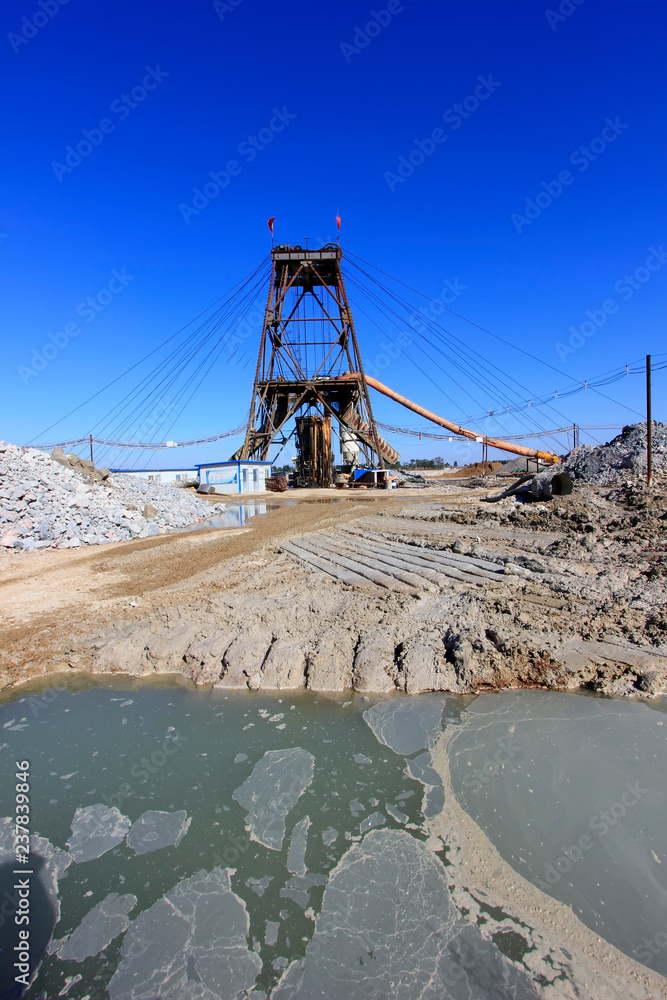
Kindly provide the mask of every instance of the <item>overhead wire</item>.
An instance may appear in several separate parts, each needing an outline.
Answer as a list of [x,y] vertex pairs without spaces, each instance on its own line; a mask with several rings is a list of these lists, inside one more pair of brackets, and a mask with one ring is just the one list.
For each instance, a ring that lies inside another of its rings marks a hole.
[[[529,391],[517,379],[505,372],[498,366],[498,370],[505,377],[501,379],[494,376],[487,367],[482,368],[478,359],[486,364],[486,360],[483,356],[463,342],[431,317],[423,317],[420,322],[431,329],[435,336],[442,340],[442,332],[453,342],[450,346],[460,357],[466,354],[475,356],[468,359],[470,363],[474,365],[478,372],[481,367],[488,387],[490,378],[495,378],[501,388],[504,384],[507,391],[518,395],[517,391],[512,389],[506,381],[507,378],[525,391]],[[414,315],[414,308],[410,303],[398,296],[352,262],[355,266],[371,280],[377,282],[378,286],[408,311],[410,315]],[[552,411],[565,420],[569,418],[551,406]],[[539,426],[538,421],[533,418],[535,424]],[[505,399],[503,407],[507,408]]]
[[[539,363],[568,378],[566,373],[550,363],[527,351],[522,348],[476,323],[439,301],[437,303],[453,315],[490,336]],[[349,258],[355,258],[367,266],[373,268],[382,274],[432,303],[436,303],[436,301],[418,290],[413,288],[390,274],[347,250],[345,255]],[[636,410],[610,397],[605,397],[616,404],[636,414],[642,416]],[[593,391],[600,395],[604,395],[594,388]]]
[[[490,380],[486,376],[486,372],[482,371],[480,376],[479,369],[479,365],[477,365],[478,373],[467,371],[461,362],[453,359],[443,351],[436,346],[435,345],[435,350],[450,361],[456,368],[459,371],[470,378],[482,391],[491,392],[497,391]],[[480,401],[476,398],[467,390],[452,378],[452,372],[442,368],[442,366],[430,356],[428,352],[419,343],[415,343],[415,346],[423,352],[431,362],[433,364],[441,370],[467,395],[478,405],[481,405]],[[354,287],[360,287],[374,300],[376,305],[382,309],[383,305],[379,299],[378,296],[368,292],[362,284],[356,281],[353,276],[348,275]],[[398,323],[393,320],[391,315],[387,317],[399,330],[406,322],[395,310],[390,308],[390,312],[399,319]],[[407,321],[407,325],[426,343],[432,346],[428,338],[413,326],[411,322]],[[406,308],[410,316],[414,315],[414,311],[408,302],[407,304],[402,304],[404,308]],[[468,416],[468,422],[473,424],[479,426],[479,420],[484,418],[483,417],[472,419]],[[371,276],[366,275],[370,280],[377,284],[384,291],[391,295],[391,291],[384,289],[381,284],[376,282]],[[400,345],[396,345],[406,356],[406,357],[414,363],[414,358],[400,347]],[[538,429],[543,432],[544,428],[540,427],[538,421],[533,417],[533,423],[537,425]],[[524,427],[528,427],[524,420],[520,420]],[[507,400],[502,404],[504,409],[507,401]],[[461,353],[459,350],[458,354],[461,359]],[[489,414],[485,412],[484,417],[488,416]],[[365,273],[362,269],[357,269]],[[480,433],[485,433],[481,430],[480,428]],[[388,336],[386,332],[384,336]],[[395,340],[391,342],[395,344]],[[455,346],[453,349],[456,350]],[[540,436],[539,434],[535,436]]]
[[[223,295],[177,331],[149,352],[123,372],[117,376],[82,402],[78,404],[47,427],[33,436],[26,446],[30,446],[35,440],[81,409],[127,375],[173,340],[225,298]],[[225,295],[231,295],[237,287],[245,282],[248,278],[243,278]],[[254,269],[253,274],[265,265],[269,259],[269,255]]]
[[[174,388],[187,369],[210,340],[225,325],[225,333],[215,341],[222,346],[235,330],[246,308],[266,280],[267,261],[263,261],[227,299],[223,306],[219,309],[202,324],[180,345],[147,374],[141,382],[115,405],[94,427],[101,432],[115,423],[115,429],[109,432],[109,436],[121,436],[124,427],[145,422],[145,415],[153,412],[158,398],[164,399]],[[169,407],[158,427],[161,429],[173,408]],[[155,431],[155,423],[151,423],[151,431]],[[257,279],[251,284],[253,278]]]

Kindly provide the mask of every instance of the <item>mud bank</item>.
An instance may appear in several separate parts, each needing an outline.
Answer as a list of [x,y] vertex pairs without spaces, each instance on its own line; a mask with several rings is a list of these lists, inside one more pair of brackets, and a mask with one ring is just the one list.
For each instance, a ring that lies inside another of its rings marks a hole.
[[664,474],[650,495],[638,481],[607,488],[577,483],[574,495],[547,503],[481,502],[496,486],[491,478],[485,489],[456,487],[359,503],[286,505],[244,529],[228,533],[203,532],[107,547],[104,556],[60,553],[24,558],[0,575],[0,596],[6,612],[0,678],[3,687],[60,670],[139,676],[176,673],[197,685],[237,688],[376,693],[441,691],[467,693],[516,687],[585,688],[602,693],[651,697],[667,688],[667,618],[665,607],[667,505]]

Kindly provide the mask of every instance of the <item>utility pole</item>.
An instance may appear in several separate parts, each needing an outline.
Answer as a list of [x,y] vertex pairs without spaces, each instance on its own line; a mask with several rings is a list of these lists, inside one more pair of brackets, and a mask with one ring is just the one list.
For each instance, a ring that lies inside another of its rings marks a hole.
[[646,402],[647,424],[647,486],[652,487],[652,425],[651,402],[651,355],[646,355]]
[[90,460],[94,465],[93,444],[93,437],[92,432],[89,437],[90,445]]

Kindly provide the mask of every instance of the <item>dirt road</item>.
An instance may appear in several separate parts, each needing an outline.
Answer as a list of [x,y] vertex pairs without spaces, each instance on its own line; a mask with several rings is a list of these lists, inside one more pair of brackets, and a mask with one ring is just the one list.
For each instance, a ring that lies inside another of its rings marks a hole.
[[274,507],[239,528],[197,530],[81,550],[26,553],[0,561],[0,687],[55,672],[78,669],[139,675],[177,672],[196,682],[231,686],[306,686],[321,690],[474,690],[520,685],[574,687],[582,685],[627,694],[656,694],[667,682],[667,629],[664,607],[665,496],[644,497],[640,489],[613,491],[579,487],[573,496],[546,504],[480,504],[489,487],[469,483],[418,490],[345,494],[314,490],[262,498]]

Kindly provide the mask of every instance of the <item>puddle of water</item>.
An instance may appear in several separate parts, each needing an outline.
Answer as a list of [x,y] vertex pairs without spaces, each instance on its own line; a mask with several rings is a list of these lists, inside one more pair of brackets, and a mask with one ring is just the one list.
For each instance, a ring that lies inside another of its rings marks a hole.
[[667,775],[664,764],[667,747],[667,698],[648,703],[556,692],[524,691],[483,695],[471,707],[450,746],[450,773],[457,800],[493,843],[503,858],[523,877],[573,910],[582,922],[631,957],[667,976]]
[[[306,693],[287,697],[138,684],[127,678],[100,687],[93,679],[79,678],[69,688],[25,695],[0,705],[0,744],[9,739],[0,758],[0,800],[9,815],[14,792],[14,760],[31,760],[31,828],[62,850],[72,838],[71,825],[82,827],[77,839],[98,844],[98,821],[82,823],[82,808],[111,817],[119,833],[96,849],[77,855],[57,885],[62,917],[52,935],[62,942],[111,894],[138,899],[128,922],[121,914],[115,938],[98,954],[75,961],[81,931],[62,955],[46,955],[29,996],[58,996],[67,976],[84,975],[67,993],[69,1000],[106,998],[111,979],[125,960],[110,996],[135,997],[117,987],[134,968],[126,952],[137,953],[136,940],[155,919],[156,942],[177,955],[181,935],[195,944],[207,931],[196,922],[177,931],[170,922],[172,894],[192,896],[183,914],[200,905],[197,878],[205,872],[213,906],[232,910],[243,924],[243,906],[249,914],[248,956],[243,967],[256,973],[254,953],[260,958],[256,989],[272,989],[288,964],[304,955],[329,875],[355,840],[361,840],[361,823],[382,810],[384,831],[412,829],[410,835],[423,841],[422,784],[405,772],[406,757],[379,743],[361,714],[373,703],[358,697],[314,697]],[[155,849],[138,851],[129,827],[140,829],[140,819],[182,820],[177,836],[162,837]],[[107,918],[96,910],[88,922],[105,922],[98,936],[104,941]],[[231,877],[231,893],[217,869],[235,869]],[[164,995],[156,979],[154,995]],[[5,972],[0,954],[0,981]],[[139,917],[153,906],[151,917]]]
[[[667,917],[667,825],[664,769],[658,768],[667,736],[667,707],[530,690],[463,699],[441,695],[375,697],[202,691],[162,676],[153,684],[127,678],[104,680],[78,676],[61,689],[35,686],[0,700],[0,801],[9,815],[16,785],[14,760],[30,760],[31,829],[45,839],[32,843],[34,860],[44,868],[44,894],[54,889],[50,911],[54,948],[47,950],[27,998],[60,996],[70,980],[69,1000],[134,1000],[155,996],[228,999],[248,994],[282,1000],[298,996],[348,998],[401,996],[401,1000],[552,996],[532,968],[568,977],[559,948],[526,964],[521,956],[537,947],[530,927],[483,900],[484,919],[471,917],[440,848],[432,852],[427,821],[441,810],[446,792],[430,756],[442,730],[451,731],[450,769],[456,797],[516,870],[573,908],[583,921],[634,958],[662,972],[660,945]],[[13,856],[10,829],[0,818],[0,873]],[[5,920],[0,981],[7,980],[11,923]],[[62,854],[75,840],[82,850]]]
[[250,502],[238,505],[230,506],[223,514],[219,514],[196,525],[188,530],[193,530],[214,528],[216,529],[233,528],[245,525],[250,520],[254,517],[259,516],[279,507],[281,505],[274,503]]

